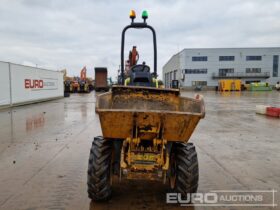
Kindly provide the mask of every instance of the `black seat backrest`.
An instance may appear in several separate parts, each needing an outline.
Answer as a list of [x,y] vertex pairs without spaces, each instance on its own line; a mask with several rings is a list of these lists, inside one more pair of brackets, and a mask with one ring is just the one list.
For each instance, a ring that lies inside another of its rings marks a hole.
[[150,67],[146,65],[142,64],[137,64],[139,65],[134,65],[131,69],[132,72],[145,72],[150,73]]

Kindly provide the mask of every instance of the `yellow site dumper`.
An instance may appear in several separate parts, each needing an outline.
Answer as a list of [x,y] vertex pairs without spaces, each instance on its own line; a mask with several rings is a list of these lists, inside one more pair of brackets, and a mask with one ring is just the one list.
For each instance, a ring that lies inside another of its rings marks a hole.
[[133,19],[134,11],[131,15],[132,19],[132,23],[123,30],[130,28],[147,28],[152,30],[154,39],[154,70],[152,74],[149,67],[144,63],[131,68],[131,74],[124,78],[124,58],[123,54],[124,44],[124,31],[122,38],[121,73],[121,84],[112,87],[111,91],[98,95],[96,102],[96,111],[99,115],[100,122],[103,136],[98,136],[94,138],[90,152],[88,171],[88,195],[92,200],[99,201],[108,200],[111,196],[113,184],[113,177],[117,177],[120,181],[123,179],[142,179],[160,181],[165,184],[168,183],[171,189],[185,196],[189,193],[194,193],[197,191],[199,175],[198,162],[197,155],[194,144],[188,142],[194,130],[199,122],[205,115],[204,101],[202,96],[196,95],[194,98],[182,97],[178,89],[171,89],[159,88],[156,70],[156,59],[155,34],[153,28],[146,23],[146,12],[144,11],[142,15],[145,23],[134,23]]

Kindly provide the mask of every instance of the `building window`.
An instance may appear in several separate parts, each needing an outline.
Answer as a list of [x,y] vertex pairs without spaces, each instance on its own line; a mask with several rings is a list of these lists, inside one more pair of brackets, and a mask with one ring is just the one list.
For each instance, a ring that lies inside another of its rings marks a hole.
[[166,87],[170,87],[171,77],[171,72],[167,73],[166,74]]
[[278,77],[278,67],[279,59],[279,55],[274,55],[273,58],[273,77]]
[[246,60],[249,61],[261,61],[262,60],[262,56],[246,56]]
[[168,73],[165,73],[165,86],[168,86]]
[[166,73],[166,87],[170,87],[170,83],[171,79],[170,78],[171,72],[167,72],[169,73]]
[[207,86],[207,81],[192,81],[192,86],[196,86],[194,87],[201,86]]
[[234,61],[235,57],[236,56],[219,56],[219,61]]
[[185,74],[207,74],[207,69],[185,69]]
[[208,60],[207,56],[194,56],[193,58],[192,56],[192,61],[207,61]]
[[174,70],[174,78],[172,79],[176,80],[177,78],[177,70]]
[[234,73],[234,69],[232,68],[226,68],[222,69],[219,69],[219,76],[227,76],[227,73]]
[[261,73],[261,68],[246,68],[246,73]]

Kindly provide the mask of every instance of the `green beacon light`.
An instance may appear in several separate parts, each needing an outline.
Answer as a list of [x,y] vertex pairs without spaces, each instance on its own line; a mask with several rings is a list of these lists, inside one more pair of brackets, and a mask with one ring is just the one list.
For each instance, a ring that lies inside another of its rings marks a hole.
[[144,20],[145,23],[146,21],[146,20],[148,17],[148,13],[145,9],[142,13],[142,17]]

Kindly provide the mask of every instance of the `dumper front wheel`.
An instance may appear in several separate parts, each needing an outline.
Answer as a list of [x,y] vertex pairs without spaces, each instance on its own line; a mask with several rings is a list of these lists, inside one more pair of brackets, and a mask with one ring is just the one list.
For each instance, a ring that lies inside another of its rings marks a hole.
[[112,141],[104,140],[103,137],[95,137],[90,152],[88,167],[88,179],[87,183],[88,187],[88,197],[95,201],[105,201],[109,199],[111,195],[112,191],[111,184],[111,169],[112,145]]
[[172,150],[171,159],[171,174],[170,181],[171,187],[175,192],[179,193],[183,196],[185,196],[189,193],[196,193],[198,186],[199,175],[198,162],[197,155],[195,147],[192,143],[176,143],[173,148]]

